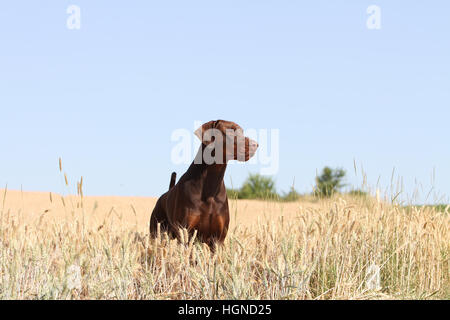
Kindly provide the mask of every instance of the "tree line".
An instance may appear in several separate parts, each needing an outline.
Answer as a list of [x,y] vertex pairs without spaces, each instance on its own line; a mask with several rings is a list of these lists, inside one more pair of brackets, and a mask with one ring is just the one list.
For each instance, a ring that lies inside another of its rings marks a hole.
[[[275,182],[272,177],[264,176],[257,174],[250,174],[249,176],[243,184],[241,188],[237,189],[227,189],[228,197],[236,199],[268,199],[284,201],[295,201],[304,196],[295,190],[294,186],[287,192],[283,192],[280,194],[276,191]],[[325,167],[315,180],[315,185],[310,195],[319,198],[325,198],[330,197],[337,193],[340,193],[342,189],[345,185],[344,180],[346,173],[345,169],[339,168],[333,169],[329,167]],[[355,195],[364,196],[368,195],[364,191],[358,190],[353,190],[348,193]]]

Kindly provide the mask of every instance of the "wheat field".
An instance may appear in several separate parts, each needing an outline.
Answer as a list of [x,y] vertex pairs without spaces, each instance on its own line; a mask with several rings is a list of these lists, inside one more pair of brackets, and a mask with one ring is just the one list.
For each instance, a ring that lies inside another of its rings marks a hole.
[[282,202],[247,200],[230,200],[231,226],[224,245],[219,247],[213,255],[205,245],[187,237],[186,230],[181,230],[181,241],[171,240],[164,233],[156,239],[149,239],[147,230],[150,214],[157,199],[132,197],[84,197],[79,186],[78,195],[64,196],[57,194],[0,190],[0,299],[450,299],[450,258],[449,207],[444,212],[427,207],[407,209],[370,198],[336,196],[326,200],[303,199],[297,202]]

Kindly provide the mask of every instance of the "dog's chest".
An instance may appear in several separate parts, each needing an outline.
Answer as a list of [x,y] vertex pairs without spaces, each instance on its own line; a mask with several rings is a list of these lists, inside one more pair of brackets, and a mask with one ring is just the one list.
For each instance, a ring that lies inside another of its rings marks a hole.
[[226,226],[227,216],[226,205],[225,207],[224,203],[217,202],[212,198],[206,201],[202,201],[202,203],[193,210],[189,210],[186,218],[186,224],[189,229],[195,229],[201,234],[212,234],[221,233]]

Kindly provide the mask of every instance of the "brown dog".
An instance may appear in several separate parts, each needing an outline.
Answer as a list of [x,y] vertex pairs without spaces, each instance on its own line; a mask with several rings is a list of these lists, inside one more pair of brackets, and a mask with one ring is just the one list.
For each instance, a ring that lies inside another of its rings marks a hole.
[[176,172],[172,173],[169,190],[159,198],[152,213],[150,221],[150,235],[155,237],[159,223],[162,231],[166,231],[173,237],[178,237],[179,228],[186,228],[191,235],[196,229],[198,239],[213,248],[215,242],[223,243],[228,230],[229,220],[229,211],[227,194],[223,180],[228,160],[248,161],[255,153],[258,145],[255,141],[244,136],[241,127],[230,121],[219,120],[207,122],[194,132],[202,142],[195,159],[186,172],[175,186]]

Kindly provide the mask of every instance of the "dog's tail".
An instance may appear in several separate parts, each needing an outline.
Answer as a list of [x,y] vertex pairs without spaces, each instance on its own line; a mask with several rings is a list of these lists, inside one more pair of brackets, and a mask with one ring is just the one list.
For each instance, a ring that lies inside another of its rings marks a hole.
[[172,172],[170,181],[169,190],[175,185],[176,179],[176,172]]

